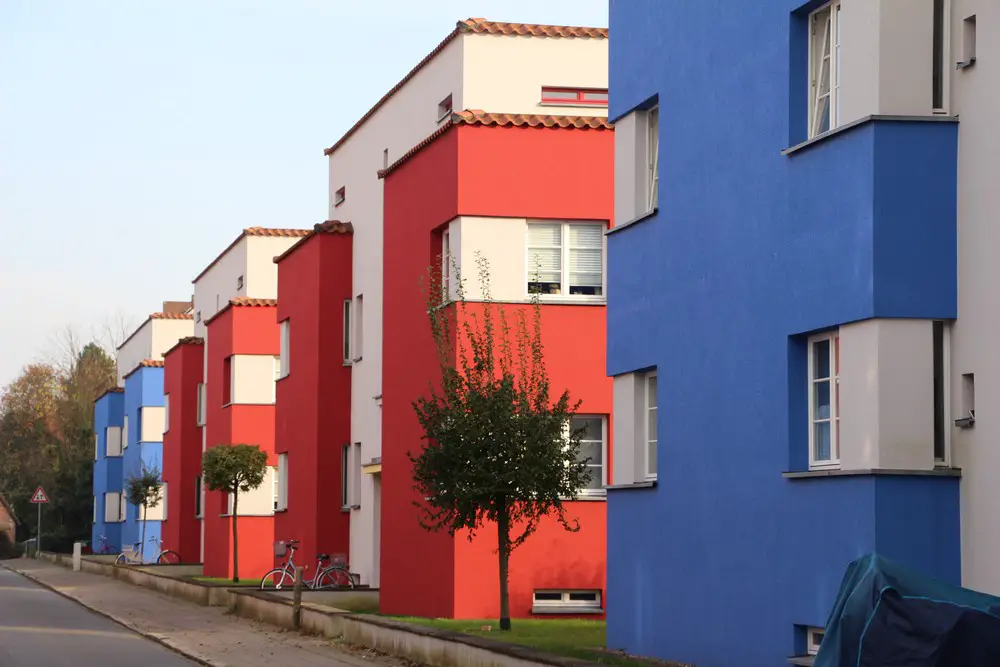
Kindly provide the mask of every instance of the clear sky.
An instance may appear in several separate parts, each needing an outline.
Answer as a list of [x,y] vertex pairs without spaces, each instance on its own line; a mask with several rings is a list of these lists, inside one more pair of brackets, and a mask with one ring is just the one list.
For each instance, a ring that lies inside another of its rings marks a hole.
[[0,5],[0,231],[0,386],[13,379],[23,364],[46,356],[65,325],[87,336],[122,314],[137,324],[164,301],[191,297],[191,279],[246,226],[308,227],[326,217],[326,148],[463,19],[476,16],[501,21],[607,26],[607,0],[465,0],[458,2],[393,0],[1,0]]

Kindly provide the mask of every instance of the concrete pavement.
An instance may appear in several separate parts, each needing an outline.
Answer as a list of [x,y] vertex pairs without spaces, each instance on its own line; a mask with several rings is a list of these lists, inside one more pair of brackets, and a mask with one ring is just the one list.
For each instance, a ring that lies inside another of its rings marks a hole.
[[133,667],[140,664],[149,667],[191,667],[197,664],[43,587],[5,569],[0,569],[0,664],[4,667],[76,667],[80,665],[100,665],[104,667]]
[[[326,640],[283,631],[267,625],[236,618],[220,608],[199,606],[96,574],[76,572],[42,561],[20,559],[2,562],[4,566],[27,576],[128,628],[175,650],[202,664],[214,667],[273,667],[281,663],[300,667],[401,667],[410,663],[363,652],[359,653]],[[110,663],[105,660],[79,660],[79,655],[69,654],[73,662],[27,663],[22,664],[41,667],[69,665],[134,666],[160,667],[161,663],[148,660],[126,660],[120,663]],[[3,647],[7,645],[0,627],[0,666],[21,667],[21,663],[4,661]],[[8,593],[0,582],[0,606],[7,608]],[[176,663],[162,662],[163,667],[193,664],[174,656]],[[21,578],[0,569],[5,582]],[[28,625],[16,620],[21,616],[14,610],[8,613],[14,624]],[[46,635],[25,631],[26,637],[47,640]],[[148,642],[107,637],[107,642]],[[110,623],[120,633],[134,637],[120,626]],[[46,629],[46,623],[36,621],[35,625]],[[29,597],[43,593],[22,593]],[[76,605],[68,600],[60,600],[64,604]]]

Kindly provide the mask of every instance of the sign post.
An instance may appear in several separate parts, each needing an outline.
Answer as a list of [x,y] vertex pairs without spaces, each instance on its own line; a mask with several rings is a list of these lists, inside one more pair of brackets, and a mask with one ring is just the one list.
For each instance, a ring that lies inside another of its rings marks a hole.
[[40,558],[41,536],[41,510],[42,504],[47,504],[49,500],[45,492],[41,486],[39,486],[34,493],[30,501],[31,503],[36,504],[38,509],[37,516],[37,528],[35,550],[35,555],[36,559]]

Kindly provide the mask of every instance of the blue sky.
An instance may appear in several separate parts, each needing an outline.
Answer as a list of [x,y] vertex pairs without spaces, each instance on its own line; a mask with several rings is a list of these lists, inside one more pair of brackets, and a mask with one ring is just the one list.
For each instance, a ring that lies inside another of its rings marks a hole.
[[0,386],[13,379],[23,364],[46,357],[67,324],[86,337],[122,315],[138,323],[164,300],[189,298],[192,278],[246,226],[304,227],[324,219],[327,202],[324,147],[330,145],[462,19],[474,16],[504,21],[607,26],[607,0],[471,0],[443,3],[408,0],[6,0],[0,3],[0,245],[0,287],[4,316],[0,323]]

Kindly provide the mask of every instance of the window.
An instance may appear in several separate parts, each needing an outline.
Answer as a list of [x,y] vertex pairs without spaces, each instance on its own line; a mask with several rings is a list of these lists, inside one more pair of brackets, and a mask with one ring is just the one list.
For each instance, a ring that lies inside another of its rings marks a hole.
[[604,234],[604,223],[530,223],[528,227],[527,276],[527,290],[529,294],[552,295],[593,296],[603,296]]
[[354,335],[352,339],[352,344],[353,362],[361,361],[363,350],[363,295],[358,294],[355,301],[354,322]]
[[128,506],[126,494],[122,493],[118,493],[119,507],[119,517],[118,521],[123,522],[127,520],[127,510]]
[[596,590],[535,590],[533,597],[532,613],[540,614],[549,613],[601,613],[601,592]]
[[835,331],[810,338],[808,356],[809,390],[810,456],[809,463],[811,468],[836,466],[839,461],[839,336]]
[[352,360],[351,351],[351,313],[352,303],[350,299],[346,299],[343,303],[343,359],[345,364],[350,364]]
[[449,117],[453,110],[453,106],[452,95],[450,94],[440,102],[437,107],[437,118],[438,122],[442,121]]
[[124,507],[122,494],[119,492],[108,492],[104,494],[105,504],[105,523],[112,523],[120,522],[124,519],[123,508]]
[[334,207],[341,205],[346,199],[346,186],[343,186],[334,192]]
[[277,482],[278,486],[277,499],[275,505],[275,510],[286,510],[288,507],[288,453],[282,453],[278,455]]
[[106,430],[106,457],[118,457],[122,456],[123,444],[123,427],[108,427]]
[[452,263],[450,237],[450,230],[446,228],[442,233],[441,238],[441,274],[442,300],[447,303],[451,297],[451,285]]
[[245,276],[241,275],[237,277],[237,290],[239,290],[243,289],[244,285],[244,277]]
[[382,160],[383,164],[383,169],[387,169],[389,165],[388,152],[388,147],[383,150]]
[[575,416],[570,419],[569,428],[571,433],[581,432],[580,445],[580,460],[589,459],[587,464],[591,474],[591,480],[585,489],[581,490],[580,495],[598,495],[603,496],[605,492],[604,462],[606,458],[606,418],[602,416]]
[[290,371],[290,320],[286,319],[281,322],[279,326],[279,337],[280,365],[278,379],[288,376]]
[[195,517],[202,517],[202,477],[198,475],[195,479]]
[[232,355],[223,359],[223,369],[222,380],[223,384],[222,399],[222,405],[227,406],[233,402],[233,374]]
[[280,495],[281,493],[278,468],[272,466],[270,469],[272,496],[273,510],[277,510],[280,505]]
[[840,0],[835,0],[812,13],[809,22],[810,37],[809,56],[810,95],[809,114],[809,137],[811,138],[835,128],[839,123],[840,51]]
[[657,479],[658,465],[658,380],[656,372],[651,372],[644,377],[645,421],[645,475],[647,480]]
[[351,499],[352,507],[356,508],[360,508],[361,502],[362,457],[362,447],[360,442],[356,442],[353,447],[353,457],[351,469]]
[[932,107],[935,112],[943,113],[945,109],[944,91],[945,75],[945,37],[946,27],[945,0],[933,0],[933,21],[932,74]]
[[976,61],[976,15],[971,15],[964,20],[963,25],[963,60],[957,64],[957,69],[963,69],[974,65]]
[[950,329],[944,321],[933,321],[933,372],[934,420],[934,455],[935,463],[939,465],[948,465],[950,450],[950,387],[949,383],[950,371]]
[[94,461],[96,462],[99,457],[99,434],[95,432],[94,439]]
[[170,394],[164,394],[164,433],[169,432],[170,422]]
[[200,382],[197,386],[197,394],[196,421],[198,426],[205,426],[205,384]]
[[587,106],[608,107],[608,89],[561,88],[553,87],[542,87],[541,100],[543,104],[574,106]]
[[129,419],[126,414],[123,419],[122,436],[122,450],[127,449],[129,444]]
[[807,636],[806,649],[808,655],[817,655],[824,636],[824,628],[810,627],[806,631]]
[[97,522],[98,511],[97,508],[97,497],[93,495],[93,512],[92,523],[96,524]]
[[341,492],[342,508],[349,508],[351,504],[351,499],[349,486],[350,480],[351,445],[345,443],[342,447],[341,466]]
[[645,192],[647,196],[645,212],[653,212],[658,206],[658,170],[659,138],[658,134],[659,122],[659,111],[658,106],[654,106],[646,114],[646,141],[647,171]]
[[201,312],[202,311],[198,310],[195,315],[195,321],[199,323],[202,321],[202,317]]

